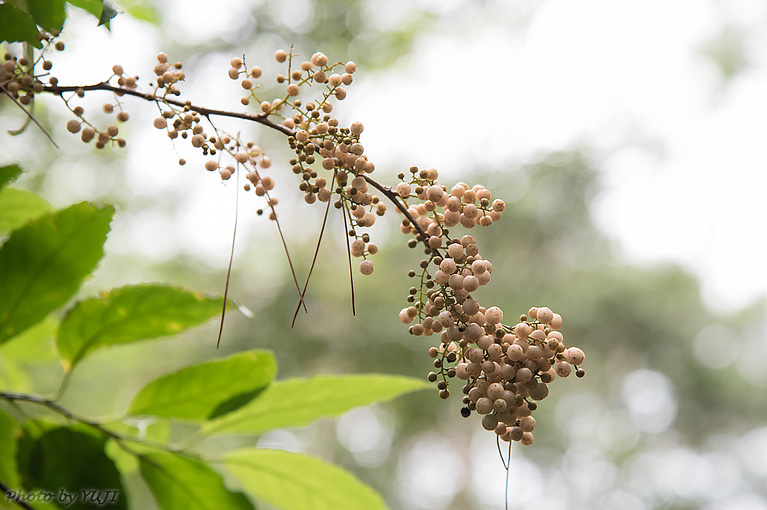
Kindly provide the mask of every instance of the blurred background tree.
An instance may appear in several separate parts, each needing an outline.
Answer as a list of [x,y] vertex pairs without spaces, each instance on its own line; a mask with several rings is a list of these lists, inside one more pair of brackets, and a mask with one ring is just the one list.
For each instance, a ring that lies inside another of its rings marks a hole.
[[[562,381],[540,406],[535,445],[514,449],[510,478],[511,509],[543,503],[565,508],[680,509],[767,509],[767,373],[761,363],[767,342],[765,330],[764,269],[754,262],[765,249],[758,240],[764,186],[763,159],[752,134],[762,123],[742,124],[766,107],[753,90],[765,82],[764,31],[767,11],[753,2],[687,2],[671,8],[660,2],[630,2],[619,7],[609,2],[392,2],[317,0],[198,2],[125,1],[119,5],[130,14],[113,20],[111,35],[95,29],[73,12],[64,33],[69,49],[56,64],[61,83],[91,83],[105,78],[114,62],[146,77],[158,50],[186,63],[185,95],[197,103],[232,108],[240,96],[225,74],[230,56],[246,54],[249,63],[270,67],[274,48],[294,46],[301,56],[321,50],[336,60],[354,59],[360,68],[347,101],[336,108],[342,119],[365,122],[364,142],[382,182],[393,184],[397,173],[413,165],[438,167],[445,182],[483,183],[509,205],[502,221],[475,235],[494,268],[494,282],[481,292],[481,302],[499,305],[510,315],[544,303],[563,314],[567,341],[587,351],[587,378]],[[154,114],[141,104],[129,102],[128,150],[94,152],[68,137],[63,109],[50,98],[38,112],[63,149],[57,152],[32,128],[19,139],[1,137],[0,163],[19,160],[35,171],[21,185],[44,193],[57,207],[83,199],[107,200],[120,206],[107,247],[108,257],[82,294],[125,283],[156,280],[214,292],[222,291],[234,214],[234,186],[222,186],[195,161],[179,169],[171,143],[145,128]],[[410,336],[396,318],[410,285],[406,274],[421,254],[405,247],[394,220],[379,222],[374,231],[380,248],[373,277],[355,279],[357,317],[351,316],[342,222],[331,218],[307,298],[310,311],[289,328],[297,298],[276,233],[267,220],[255,218],[253,200],[242,199],[231,297],[254,312],[255,320],[233,311],[226,317],[222,353],[257,347],[275,351],[281,377],[371,371],[426,376],[430,338]],[[382,492],[393,509],[503,508],[504,473],[492,434],[460,416],[457,395],[447,403],[424,391],[382,406],[354,410],[338,420],[262,436],[257,444],[313,453],[344,466]],[[93,355],[71,381],[70,393],[87,397],[63,402],[82,413],[119,412],[142,383],[173,368],[214,355],[214,326],[153,345],[153,355],[129,346]],[[273,156],[286,233],[300,277],[307,274],[320,226],[293,194],[285,140],[252,126],[241,126]],[[39,391],[52,391],[50,359],[30,359],[23,374],[0,370],[0,378],[25,378]],[[22,124],[23,116],[5,102],[0,127],[8,130]],[[133,508],[150,508],[149,494]]]

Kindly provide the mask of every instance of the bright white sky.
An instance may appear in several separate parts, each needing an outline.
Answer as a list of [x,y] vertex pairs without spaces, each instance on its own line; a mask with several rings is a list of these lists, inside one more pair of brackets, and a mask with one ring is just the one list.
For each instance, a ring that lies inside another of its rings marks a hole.
[[[469,164],[516,165],[547,151],[574,148],[580,144],[597,150],[604,189],[593,204],[596,221],[629,259],[640,264],[669,259],[684,264],[702,278],[705,300],[713,307],[740,307],[767,291],[767,241],[765,235],[767,171],[767,3],[762,0],[588,0],[507,1],[418,0],[445,16],[419,37],[413,53],[387,72],[359,71],[343,107],[344,117],[365,122],[363,141],[374,162],[437,167],[446,181],[462,180],[462,168]],[[127,70],[149,69],[161,42],[153,31],[126,17],[115,21],[112,34],[72,21],[85,36],[74,40],[55,68],[63,84],[77,78],[95,82],[104,78],[117,54]],[[176,155],[167,150],[167,141],[150,130],[132,134],[130,157],[136,172],[132,184],[138,194],[165,192],[194,170],[173,168]],[[168,30],[193,37],[225,37],[242,22],[247,1],[221,0],[213,10],[205,0],[162,3],[169,14]],[[231,234],[197,206],[202,199],[228,208],[232,193],[194,191],[179,215],[182,243],[215,255],[223,265]],[[224,76],[230,55],[214,55],[203,67],[211,72],[184,87],[193,98],[210,97],[216,105],[238,107],[236,86]],[[728,26],[741,35],[746,70],[725,83],[715,65],[702,52]],[[158,256],[171,247],[167,226],[141,216],[132,228],[125,219],[125,246],[141,246]],[[383,26],[401,23],[413,2],[371,2],[369,14]],[[304,0],[285,0],[306,14]],[[83,54],[89,55],[89,65],[83,66]]]

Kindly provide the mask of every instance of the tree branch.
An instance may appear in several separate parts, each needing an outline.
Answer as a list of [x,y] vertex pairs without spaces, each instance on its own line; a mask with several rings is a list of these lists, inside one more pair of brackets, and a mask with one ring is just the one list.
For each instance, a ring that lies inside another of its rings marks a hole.
[[267,114],[256,115],[245,113],[227,111],[207,108],[178,100],[152,94],[140,92],[136,90],[113,86],[106,82],[101,82],[96,84],[83,86],[57,86],[49,85],[45,86],[43,90],[60,96],[66,92],[75,92],[79,90],[87,91],[94,90],[109,91],[119,95],[127,95],[140,98],[151,102],[159,101],[181,107],[189,107],[189,109],[205,116],[221,116],[246,120],[259,123],[275,130],[279,131],[288,136],[294,135],[295,131],[282,125],[269,120]]
[[[269,119],[267,114],[261,114],[257,115],[202,107],[191,103],[139,91],[111,85],[107,82],[101,82],[96,84],[83,86],[70,86],[46,85],[43,91],[61,96],[65,92],[75,92],[79,90],[88,91],[92,90],[109,91],[119,95],[127,95],[154,102],[162,102],[188,109],[204,116],[218,116],[239,119],[258,123],[289,136],[295,136],[296,130],[277,123]],[[410,222],[421,237],[421,241],[427,249],[434,251],[428,244],[429,236],[410,213],[402,202],[399,196],[388,187],[381,184],[367,174],[362,174],[363,178],[382,193]]]
[[[125,441],[132,442],[167,451],[183,455],[187,455],[187,453],[164,444],[141,440],[134,438],[121,435],[109,429],[102,424],[77,415],[66,408],[49,399],[35,395],[10,392],[0,392],[0,398],[12,403],[19,402],[25,402],[40,405],[49,409],[61,415],[70,420],[76,421],[88,426],[96,430],[102,434],[116,441],[124,450],[128,448],[124,444]],[[136,453],[128,449],[132,453]]]

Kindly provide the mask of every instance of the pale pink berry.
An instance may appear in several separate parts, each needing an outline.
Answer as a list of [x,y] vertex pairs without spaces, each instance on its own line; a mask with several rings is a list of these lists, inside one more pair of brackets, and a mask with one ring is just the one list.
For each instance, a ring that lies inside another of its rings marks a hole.
[[489,307],[485,313],[485,317],[486,321],[492,324],[497,324],[501,322],[503,318],[503,314],[502,310],[498,307]]
[[543,324],[548,324],[552,320],[554,315],[552,311],[547,307],[542,307],[537,309],[536,319]]
[[328,63],[328,59],[326,55],[320,52],[318,52],[313,55],[312,56],[311,61],[313,65],[318,66],[324,66]]
[[585,360],[585,353],[580,349],[576,347],[571,347],[566,349],[564,353],[567,362],[574,365],[578,365],[582,364]]
[[374,271],[374,264],[372,261],[368,260],[364,260],[360,263],[359,268],[360,272],[364,275],[369,275],[373,273]]
[[404,198],[409,196],[411,193],[412,189],[410,185],[410,184],[402,182],[397,185],[396,191],[399,196]]
[[569,376],[572,370],[572,365],[565,361],[561,361],[556,364],[556,372],[557,376],[561,377],[565,377]]

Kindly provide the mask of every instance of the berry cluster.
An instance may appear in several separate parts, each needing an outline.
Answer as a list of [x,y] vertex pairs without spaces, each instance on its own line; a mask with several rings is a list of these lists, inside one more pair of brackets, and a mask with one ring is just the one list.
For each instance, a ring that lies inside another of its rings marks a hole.
[[[35,95],[47,89],[42,79],[47,79],[48,86],[58,86],[58,78],[49,74],[54,65],[51,60],[45,59],[45,55],[51,48],[61,51],[65,48],[64,43],[41,31],[39,38],[45,45],[33,62],[27,57],[17,58],[8,52],[4,55],[3,76],[0,86],[5,92],[24,106],[32,105]],[[122,109],[122,103],[116,99],[119,94],[115,94],[115,102],[103,104],[104,113],[115,114],[116,123],[101,130],[85,119],[85,111],[82,106],[73,106],[69,104],[76,98],[84,98],[86,89],[79,86],[69,97],[61,96],[66,106],[77,117],[66,122],[66,129],[73,134],[80,133],[81,140],[86,143],[96,140],[95,145],[98,149],[104,149],[109,142],[121,148],[126,146],[126,141],[118,136],[119,130],[117,124],[125,122],[129,119],[129,114]],[[135,89],[137,78],[124,75],[122,67],[115,64],[110,80],[115,76],[120,87]]]
[[[10,53],[5,53],[2,70],[0,74],[0,86],[4,92],[24,106],[32,105],[35,95],[44,90],[44,84],[42,80],[49,76],[53,66],[53,62],[44,58],[46,52],[52,48],[59,51],[64,50],[65,46],[63,42],[54,40],[56,39],[42,30],[38,35],[38,39],[43,43],[43,48],[36,58],[32,60],[26,56],[19,58]],[[56,84],[58,80],[54,77],[50,77],[48,82]]]
[[[532,444],[535,419],[530,415],[548,394],[548,385],[557,377],[566,377],[573,371],[582,378],[583,350],[565,346],[561,331],[562,318],[546,307],[532,308],[515,325],[504,324],[501,308],[481,306],[473,294],[490,281],[494,265],[481,255],[473,235],[455,236],[453,228],[487,227],[500,220],[507,205],[483,186],[459,183],[450,188],[438,182],[438,170],[410,167],[409,175],[401,173],[396,188],[385,187],[370,176],[376,170],[359,139],[365,127],[358,121],[345,128],[332,114],[335,101],[344,100],[356,69],[354,62],[332,62],[320,51],[298,64],[292,50],[275,52],[274,59],[287,67],[286,73],[277,75],[278,97],[265,97],[260,91],[261,67],[247,67],[244,58],[231,58],[228,76],[247,92],[240,100],[242,107],[257,106],[257,114],[211,110],[177,99],[184,76],[181,62],[171,63],[166,53],[158,53],[152,93],[137,92],[137,77],[128,76],[118,64],[107,81],[87,88],[113,91],[115,102],[104,104],[104,112],[115,113],[118,123],[129,119],[118,98],[127,94],[155,102],[160,112],[152,123],[172,140],[185,139],[207,159],[203,166],[226,182],[243,167],[246,179],[244,189],[264,198],[275,221],[277,198],[270,195],[276,181],[265,173],[272,161],[255,143],[219,130],[210,117],[229,116],[257,122],[284,133],[295,156],[289,160],[293,173],[300,177],[298,187],[308,205],[319,201],[340,210],[347,228],[349,255],[360,258],[359,271],[367,276],[375,271],[370,257],[378,251],[367,230],[388,210],[382,199],[388,200],[403,217],[400,230],[410,237],[409,247],[423,246],[426,257],[408,275],[419,280],[408,292],[408,306],[398,314],[414,336],[439,334],[439,345],[428,349],[436,369],[427,378],[437,384],[440,398],[449,398],[448,381],[455,378],[465,381],[462,415],[481,414],[483,428],[494,431],[502,440]],[[41,56],[33,63],[6,54],[1,84],[4,91],[24,105],[30,104],[35,94],[47,90],[61,95],[66,103],[85,94],[86,88],[60,87],[52,76],[45,87],[34,69],[39,62],[46,73],[53,65]],[[88,142],[95,138],[97,147],[102,148],[110,141],[124,147],[115,124],[100,132],[84,119],[82,106],[69,109],[78,117],[67,122],[67,129]],[[63,49],[63,44],[46,38],[47,46]],[[63,92],[75,93],[66,99]]]
[[[330,202],[335,193],[336,199],[333,204],[336,209],[342,209],[351,241],[349,247],[351,256],[363,258],[358,267],[362,274],[369,275],[374,271],[374,263],[367,258],[378,251],[377,245],[370,243],[370,233],[359,230],[370,228],[386,211],[386,205],[371,191],[366,177],[376,169],[364,153],[364,146],[358,141],[365,127],[357,121],[349,127],[341,127],[338,119],[331,116],[334,100],[343,100],[348,93],[344,87],[352,83],[356,65],[353,61],[331,63],[326,55],[319,51],[293,69],[295,55],[292,50],[288,52],[279,49],[274,55],[278,63],[287,63],[287,73],[277,75],[276,82],[285,86],[284,95],[272,100],[264,100],[257,95],[258,84],[253,81],[262,76],[261,67],[253,67],[246,71],[244,61],[239,58],[233,58],[228,73],[231,79],[241,79],[240,85],[249,93],[241,98],[242,105],[257,103],[262,115],[267,118],[274,116],[279,119],[281,127],[289,132],[288,142],[295,155],[289,162],[294,174],[302,176],[298,186],[307,203]],[[300,96],[314,85],[321,86],[321,93],[308,100]]]
[[586,357],[580,349],[565,347],[563,335],[557,330],[562,326],[562,318],[546,307],[532,308],[513,326],[503,324],[503,311],[497,307],[484,308],[471,294],[490,281],[494,265],[481,257],[474,236],[451,237],[449,228],[460,224],[464,227],[489,226],[500,219],[506,206],[500,199],[492,200],[492,193],[481,185],[471,187],[461,182],[449,190],[438,183],[436,169],[420,170],[413,166],[410,182],[400,173],[401,182],[395,190],[403,202],[416,197],[420,203],[407,208],[412,219],[403,219],[401,232],[416,236],[409,241],[412,248],[423,242],[428,257],[420,261],[420,271],[410,270],[408,275],[419,280],[418,285],[410,288],[407,298],[410,305],[399,313],[400,322],[410,325],[409,332],[415,336],[440,334],[440,346],[430,348],[429,353],[440,372],[431,372],[428,377],[431,382],[436,382],[441,398],[449,398],[448,380],[456,377],[465,381],[463,416],[468,417],[473,410],[483,415],[482,426],[488,430],[494,430],[504,441],[517,440],[531,445],[535,420],[530,416],[539,401],[548,395],[548,385],[556,376],[567,377],[574,366],[579,377],[585,373],[577,367]]

